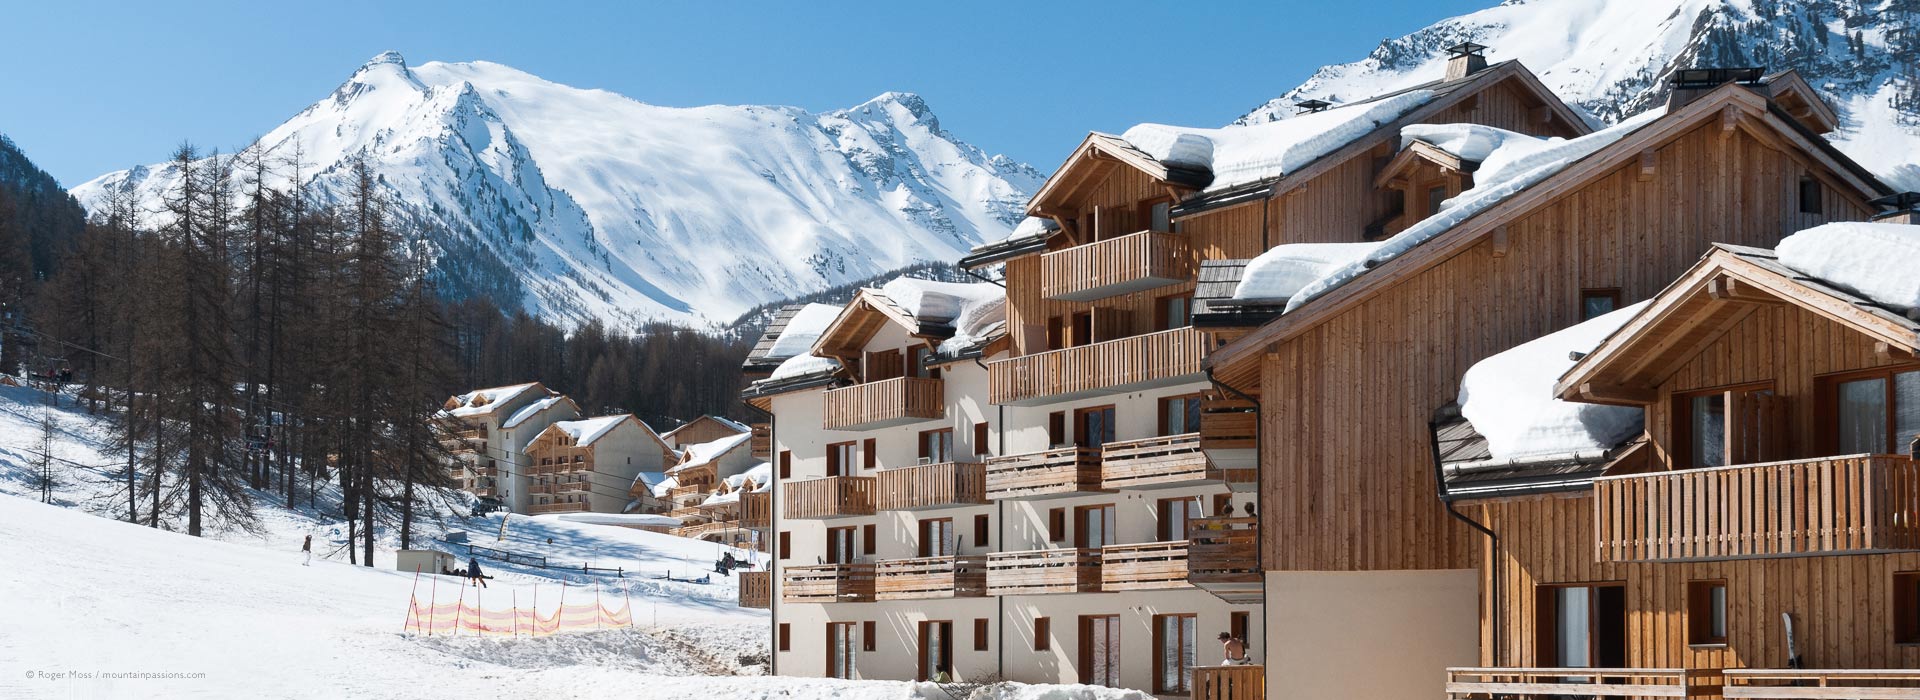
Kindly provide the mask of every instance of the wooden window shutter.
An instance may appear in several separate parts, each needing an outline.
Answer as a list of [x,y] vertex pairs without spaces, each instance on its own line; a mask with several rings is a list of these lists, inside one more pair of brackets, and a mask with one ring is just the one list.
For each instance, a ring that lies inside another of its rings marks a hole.
[[918,458],[924,462],[931,457],[929,449],[929,440],[932,436],[930,432],[921,432],[918,437]]
[[1033,647],[1034,651],[1046,651],[1050,649],[1050,617],[1035,617],[1033,628],[1034,632]]
[[863,547],[865,554],[871,555],[875,553],[876,549],[877,531],[876,525],[870,523],[863,526]]
[[789,559],[791,556],[791,533],[788,531],[781,531],[778,537],[778,555],[780,559]]
[[790,650],[790,623],[780,623],[778,627],[778,649],[783,652]]
[[989,423],[983,421],[974,423],[974,454],[979,455],[986,455],[991,454],[990,444],[990,432]]
[[865,469],[871,470],[877,468],[877,439],[873,438],[866,438],[862,446],[863,460],[863,465]]
[[979,514],[975,516],[974,527],[974,535],[975,545],[981,547],[985,547],[989,546],[990,538],[990,519],[988,515],[984,514]]
[[1056,411],[1049,414],[1049,447],[1055,447],[1067,444],[1066,427],[1066,415],[1064,411]]
[[843,469],[840,463],[841,452],[836,445],[828,445],[827,450],[827,468],[826,472],[828,476],[836,476],[842,474]]
[[791,478],[792,456],[790,450],[782,450],[779,455],[779,478],[784,480]]
[[863,650],[871,652],[877,650],[876,622],[870,620],[862,622],[862,636]]
[[974,651],[987,651],[989,648],[989,620],[985,618],[976,618],[974,621]]
[[1066,512],[1064,508],[1051,508],[1048,513],[1048,524],[1049,542],[1060,542],[1066,540]]
[[1729,464],[1749,464],[1775,461],[1786,459],[1787,406],[1786,398],[1762,391],[1736,390],[1726,393],[1726,409],[1729,425],[1725,435],[1727,442],[1725,452]]

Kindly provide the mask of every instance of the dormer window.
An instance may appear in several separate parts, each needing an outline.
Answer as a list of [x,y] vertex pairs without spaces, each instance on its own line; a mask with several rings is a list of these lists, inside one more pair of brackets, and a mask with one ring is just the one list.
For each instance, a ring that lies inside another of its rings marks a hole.
[[1803,176],[1799,182],[1799,212],[1807,214],[1823,214],[1822,190],[1821,183],[1816,179],[1810,176]]

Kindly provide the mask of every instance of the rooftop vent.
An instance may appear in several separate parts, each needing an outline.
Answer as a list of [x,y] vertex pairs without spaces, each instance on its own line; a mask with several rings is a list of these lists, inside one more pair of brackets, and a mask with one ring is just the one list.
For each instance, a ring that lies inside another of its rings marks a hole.
[[1488,65],[1484,52],[1488,47],[1469,41],[1464,41],[1445,49],[1449,55],[1445,76],[1445,80],[1455,80],[1467,77],[1485,69]]
[[1668,78],[1669,89],[1668,110],[1675,110],[1696,99],[1707,92],[1729,83],[1747,86],[1760,86],[1765,75],[1764,69],[1755,67],[1738,68],[1694,68],[1677,70]]
[[1320,112],[1332,107],[1331,103],[1327,101],[1316,99],[1309,99],[1296,102],[1297,114],[1304,114]]
[[1874,206],[1886,208],[1888,210],[1874,216],[1872,221],[1882,223],[1920,225],[1920,193],[1912,192],[1902,192],[1872,200],[1868,203]]

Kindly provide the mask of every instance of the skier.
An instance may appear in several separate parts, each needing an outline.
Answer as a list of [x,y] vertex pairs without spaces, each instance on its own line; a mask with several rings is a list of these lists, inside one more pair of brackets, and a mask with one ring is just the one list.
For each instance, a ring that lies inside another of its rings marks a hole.
[[303,566],[310,566],[311,560],[311,534],[305,536],[302,547],[302,551],[306,560],[303,561]]
[[469,564],[467,570],[468,577],[479,587],[486,588],[487,586],[485,582],[486,577],[482,571],[475,557],[470,557]]

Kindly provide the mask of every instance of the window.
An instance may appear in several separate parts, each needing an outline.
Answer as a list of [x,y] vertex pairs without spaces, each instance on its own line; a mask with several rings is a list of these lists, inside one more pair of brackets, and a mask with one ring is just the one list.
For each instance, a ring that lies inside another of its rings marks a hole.
[[1113,504],[1082,506],[1076,507],[1075,512],[1076,527],[1075,546],[1079,548],[1097,548],[1117,543],[1116,510]]
[[1098,448],[1115,440],[1115,407],[1108,406],[1080,409],[1075,410],[1076,444],[1081,447]]
[[908,349],[908,371],[910,376],[937,379],[941,377],[941,368],[937,366],[930,366],[929,362],[935,358],[935,354],[931,348],[924,346],[913,346]]
[[782,450],[779,454],[779,467],[778,474],[779,478],[783,480],[791,478],[792,456],[790,450]]
[[951,654],[952,622],[928,620],[919,622],[919,674],[917,680],[925,681],[941,671],[947,671],[951,677]]
[[1188,694],[1192,686],[1192,670],[1196,663],[1196,616],[1192,614],[1153,615],[1155,665],[1154,670],[1154,685],[1156,694]]
[[921,464],[936,464],[954,461],[954,454],[953,433],[952,429],[938,429],[936,430],[922,431],[919,435],[919,459]]
[[1920,430],[1920,369],[1907,368],[1903,370],[1877,370],[1865,373],[1856,373],[1828,381],[1828,396],[1834,417],[1833,440],[1837,454],[1878,453],[1905,453]]
[[878,452],[876,438],[868,438],[863,441],[862,448],[863,469],[872,470],[878,467],[877,460]]
[[1066,516],[1064,508],[1051,508],[1048,513],[1048,538],[1050,542],[1063,542],[1066,538]]
[[826,476],[839,476],[850,475],[856,463],[856,443],[852,442],[831,443],[826,446],[827,465]]
[[1155,312],[1156,330],[1170,330],[1185,327],[1191,325],[1192,294],[1183,294],[1157,298]]
[[1726,582],[1722,580],[1707,580],[1703,581],[1690,581],[1687,588],[1688,624],[1688,644],[1693,645],[1715,645],[1726,644],[1728,636],[1727,593]]
[[1727,427],[1724,393],[1714,392],[1683,397],[1683,401],[1686,408],[1688,439],[1686,445],[1690,457],[1689,466],[1694,467],[1726,466],[1725,444]]
[[833,527],[827,530],[827,544],[826,559],[829,564],[853,563],[856,559],[855,544],[855,527]]
[[826,624],[827,636],[827,677],[846,679],[852,679],[855,661],[854,630],[854,622],[831,622]]
[[1809,176],[1803,176],[1799,182],[1799,205],[1798,209],[1800,213],[1818,214],[1823,213],[1822,188],[1818,180]]
[[990,519],[988,515],[984,514],[979,514],[975,516],[974,525],[974,532],[975,542],[977,547],[985,547],[989,545],[990,537]]
[[1033,651],[1046,651],[1051,649],[1050,617],[1035,617],[1034,622]]
[[1619,307],[1621,299],[1621,291],[1617,288],[1601,288],[1597,289],[1582,289],[1581,294],[1581,320],[1589,320],[1613,311]]
[[957,554],[957,546],[953,524],[951,518],[938,518],[919,520],[919,557],[950,556]]
[[985,651],[989,650],[989,620],[985,618],[976,618],[974,622],[974,629],[973,633],[974,641],[973,649],[976,651]]
[[990,433],[989,422],[975,422],[973,428],[973,451],[976,456],[986,456],[991,454],[990,441]]
[[1119,687],[1120,648],[1120,625],[1118,615],[1088,615],[1079,617],[1080,635],[1079,655],[1082,683],[1112,687]]
[[1143,203],[1141,208],[1145,225],[1144,230],[1160,232],[1173,232],[1173,226],[1170,214],[1172,201],[1166,198],[1158,198]]
[[1187,539],[1188,522],[1191,518],[1200,517],[1198,497],[1181,497],[1175,498],[1160,499],[1157,504],[1157,515],[1158,541],[1164,542],[1183,540]]
[[1448,188],[1445,184],[1429,185],[1426,191],[1426,215],[1431,216],[1438,213],[1441,209],[1444,202],[1448,197]]
[[[787,531],[780,531],[778,537],[778,555],[780,559],[785,560],[791,558],[791,533]],[[783,643],[782,647],[784,651],[785,646]]]
[[1920,644],[1920,572],[1899,572],[1892,575],[1893,595],[1893,610],[1895,633],[1895,642],[1901,644]]
[[1093,343],[1093,317],[1091,312],[1079,312],[1071,315],[1070,337],[1068,341],[1068,347],[1077,347]]
[[778,650],[784,652],[790,650],[790,623],[780,623],[778,626]]
[[1056,411],[1049,414],[1049,448],[1055,448],[1067,445],[1066,417],[1064,411]]
[[1250,613],[1245,611],[1231,611],[1230,618],[1229,632],[1236,638],[1240,640],[1250,649],[1252,644]]
[[1200,423],[1202,396],[1198,394],[1162,398],[1159,402],[1159,435],[1164,437],[1199,432]]
[[861,634],[863,651],[871,652],[877,650],[877,642],[876,623],[870,620],[862,622],[862,630]]
[[1046,350],[1053,350],[1066,348],[1065,342],[1064,323],[1060,316],[1053,316],[1048,319],[1046,330]]
[[1543,666],[1574,668],[1594,667],[1617,668],[1626,665],[1625,620],[1625,585],[1616,583],[1603,584],[1547,585],[1536,588],[1536,656]]

